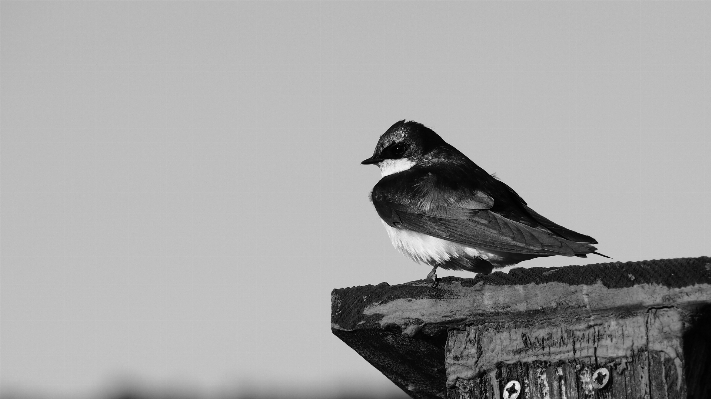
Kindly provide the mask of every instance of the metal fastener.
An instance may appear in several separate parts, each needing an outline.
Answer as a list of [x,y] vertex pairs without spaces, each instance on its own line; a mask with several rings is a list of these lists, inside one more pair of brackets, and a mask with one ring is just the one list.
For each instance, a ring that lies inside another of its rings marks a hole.
[[510,380],[505,386],[503,392],[503,399],[516,399],[519,395],[521,391],[521,386],[519,382],[515,380]]
[[600,389],[606,386],[609,381],[610,373],[605,367],[597,369],[592,376],[592,385],[594,389]]

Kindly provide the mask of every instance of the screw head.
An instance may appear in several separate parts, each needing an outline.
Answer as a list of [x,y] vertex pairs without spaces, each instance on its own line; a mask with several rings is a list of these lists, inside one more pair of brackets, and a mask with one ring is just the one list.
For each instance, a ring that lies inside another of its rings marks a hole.
[[510,380],[505,386],[503,392],[503,399],[516,399],[520,395],[521,389],[521,384],[515,380]]
[[593,373],[592,378],[592,385],[594,389],[600,389],[605,387],[609,381],[610,377],[610,371],[603,367],[598,369]]

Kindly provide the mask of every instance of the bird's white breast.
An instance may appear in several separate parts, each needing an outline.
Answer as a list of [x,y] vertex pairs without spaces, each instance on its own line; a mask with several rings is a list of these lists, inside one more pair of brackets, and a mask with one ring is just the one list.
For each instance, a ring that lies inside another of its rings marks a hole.
[[382,177],[383,177],[410,169],[416,163],[406,158],[402,158],[400,159],[388,159],[381,161],[378,165],[380,169]]
[[417,262],[428,264],[433,266],[440,263],[445,262],[453,257],[458,256],[467,255],[471,257],[479,257],[485,259],[489,259],[489,254],[470,247],[431,236],[409,230],[394,228],[383,222],[383,224],[389,236],[394,247],[403,254]]

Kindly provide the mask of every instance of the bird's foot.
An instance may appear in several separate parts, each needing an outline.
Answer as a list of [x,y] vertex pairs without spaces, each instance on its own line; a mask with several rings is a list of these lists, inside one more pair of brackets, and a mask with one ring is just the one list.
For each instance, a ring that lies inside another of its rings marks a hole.
[[436,288],[437,287],[439,283],[439,279],[436,274],[437,266],[435,266],[427,276],[426,279],[428,280],[432,280],[432,284],[431,286],[432,288]]

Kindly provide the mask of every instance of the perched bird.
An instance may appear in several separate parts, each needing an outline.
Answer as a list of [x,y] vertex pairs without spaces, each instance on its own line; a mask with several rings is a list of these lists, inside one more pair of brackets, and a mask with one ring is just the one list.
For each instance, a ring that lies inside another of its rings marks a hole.
[[380,138],[372,156],[361,163],[378,165],[383,178],[374,186],[370,197],[394,246],[402,253],[417,262],[434,267],[427,277],[437,284],[436,271],[438,267],[489,274],[494,267],[503,267],[538,257],[558,255],[584,257],[590,253],[606,256],[596,252],[596,240],[556,224],[536,212],[510,187],[485,171],[430,129],[417,122],[402,120],[391,126]]

